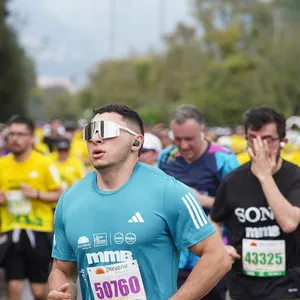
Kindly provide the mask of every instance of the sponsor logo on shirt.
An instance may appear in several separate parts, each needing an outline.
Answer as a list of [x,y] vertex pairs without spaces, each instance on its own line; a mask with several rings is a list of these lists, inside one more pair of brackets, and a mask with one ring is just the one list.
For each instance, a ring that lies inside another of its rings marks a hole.
[[114,242],[117,244],[122,244],[124,241],[124,235],[121,233],[119,232],[115,234],[114,237]]
[[31,178],[38,178],[38,172],[37,171],[33,171],[31,172],[27,175]]
[[81,236],[78,240],[78,249],[83,249],[83,250],[91,248],[91,244],[89,240],[86,236]]
[[127,250],[125,251],[100,251],[96,253],[88,253],[86,254],[87,262],[89,265],[99,263],[100,263],[121,262],[133,260],[132,252]]
[[89,286],[85,273],[84,269],[81,269],[79,272],[79,273],[82,277],[82,279],[83,279],[85,283],[87,288],[89,287]]
[[108,244],[108,240],[107,233],[95,233],[97,234],[93,234],[94,242],[94,247],[105,246],[109,245]]
[[127,233],[125,237],[125,242],[130,245],[134,244],[136,241],[136,235],[133,233]]
[[274,213],[270,207],[251,207],[245,208],[237,207],[234,212],[237,218],[240,223],[249,223],[254,225],[254,226],[250,227],[250,226],[245,227],[245,238],[255,238],[274,237],[278,237],[281,232],[279,225],[258,226],[254,224],[265,222],[269,220],[275,220]]
[[141,212],[136,212],[128,221],[128,223],[144,223],[144,220],[140,213]]

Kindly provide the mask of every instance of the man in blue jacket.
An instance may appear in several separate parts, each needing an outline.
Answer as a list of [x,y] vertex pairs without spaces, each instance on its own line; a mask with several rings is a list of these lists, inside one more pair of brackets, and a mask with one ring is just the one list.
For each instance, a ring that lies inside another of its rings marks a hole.
[[[170,125],[174,136],[174,145],[167,148],[161,152],[158,161],[158,167],[168,174],[187,185],[193,190],[205,211],[208,215],[214,201],[217,189],[225,175],[239,166],[236,156],[229,150],[218,145],[210,143],[205,137],[205,123],[204,118],[200,111],[192,105],[181,105],[173,112]],[[179,267],[178,284],[180,286],[184,283],[199,258],[186,250],[181,253],[181,258]],[[221,300],[225,299],[226,287],[226,280],[224,279],[203,299],[210,300]]]

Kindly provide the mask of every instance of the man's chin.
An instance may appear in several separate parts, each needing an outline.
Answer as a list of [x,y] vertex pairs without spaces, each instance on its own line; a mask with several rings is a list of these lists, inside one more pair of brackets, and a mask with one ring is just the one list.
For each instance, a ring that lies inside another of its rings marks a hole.
[[190,154],[185,154],[187,155],[183,154],[182,153],[182,158],[183,156],[184,160],[189,161],[193,161],[194,159],[194,155]]
[[12,151],[10,152],[17,156],[22,155],[20,154],[24,153],[24,151],[17,149],[13,149],[9,150]]
[[103,163],[96,162],[98,163],[93,164],[94,168],[99,171],[108,169],[109,168],[113,166],[113,164],[106,162],[101,162]]

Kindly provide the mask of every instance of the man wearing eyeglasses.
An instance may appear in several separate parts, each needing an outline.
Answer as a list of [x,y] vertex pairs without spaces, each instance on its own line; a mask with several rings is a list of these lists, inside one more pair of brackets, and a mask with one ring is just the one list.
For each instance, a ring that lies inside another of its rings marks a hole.
[[299,226],[300,216],[300,169],[295,165],[284,160],[280,156],[280,150],[287,141],[285,137],[286,131],[286,124],[283,114],[270,107],[263,106],[248,110],[244,115],[244,122],[245,130],[251,162],[245,164],[227,176],[220,186],[210,215],[217,228],[226,223],[229,230],[230,244],[227,249],[232,259],[233,267],[229,277],[229,289],[232,299],[239,300],[247,300],[258,299],[263,300],[294,299],[300,299],[300,230]]
[[[83,299],[132,299],[149,300],[182,299],[189,300],[201,298],[223,277],[230,267],[230,260],[220,237],[207,219],[192,190],[156,168],[137,162],[143,145],[144,135],[143,123],[137,112],[122,104],[105,105],[94,111],[94,119],[83,129],[83,137],[87,144],[90,159],[95,170],[63,194],[56,209],[55,220],[55,231],[52,255],[54,259],[53,267],[49,279],[50,292],[47,299],[76,299],[76,288],[75,284],[78,272]],[[176,282],[180,250],[188,247],[203,259],[196,265],[184,286],[177,291]]]
[[[39,153],[33,149],[34,139],[34,122],[26,117],[14,116],[9,120],[7,130],[7,146],[11,153],[0,159],[0,231],[6,236],[5,253],[2,253],[5,273],[8,284],[8,300],[16,300],[21,299],[25,279],[29,280],[32,292],[35,298],[41,300],[46,299],[47,295],[46,283],[49,274],[51,246],[51,239],[53,228],[53,216],[51,203],[58,201],[61,194],[59,173],[51,159]],[[4,249],[2,244],[1,252]]]

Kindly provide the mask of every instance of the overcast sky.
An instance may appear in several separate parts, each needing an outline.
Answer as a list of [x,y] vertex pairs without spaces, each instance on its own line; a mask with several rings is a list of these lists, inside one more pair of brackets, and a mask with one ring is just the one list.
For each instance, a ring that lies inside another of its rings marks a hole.
[[[87,73],[95,63],[108,57],[117,57],[126,56],[132,49],[141,54],[151,47],[158,49],[162,47],[160,36],[160,29],[163,28],[165,33],[172,31],[178,21],[183,21],[189,24],[193,22],[190,12],[189,0],[12,0],[11,8],[14,13],[13,22],[17,20],[20,37],[24,46],[36,60],[39,75],[51,77],[67,77],[74,76],[80,84],[85,81]],[[110,12],[113,2],[116,2],[115,43],[110,43]],[[164,7],[164,23],[160,22],[160,7]]]

